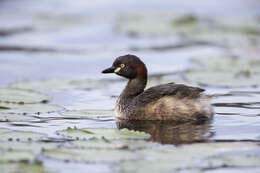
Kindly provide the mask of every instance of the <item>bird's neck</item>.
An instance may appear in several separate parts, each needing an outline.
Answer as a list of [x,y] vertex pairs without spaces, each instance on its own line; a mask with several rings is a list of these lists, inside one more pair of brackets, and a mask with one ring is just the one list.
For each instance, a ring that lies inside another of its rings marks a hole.
[[146,86],[147,82],[147,74],[145,74],[145,75],[137,77],[138,78],[130,79],[128,82],[125,88],[121,94],[120,97],[123,98],[129,98],[127,99],[135,97],[143,92]]

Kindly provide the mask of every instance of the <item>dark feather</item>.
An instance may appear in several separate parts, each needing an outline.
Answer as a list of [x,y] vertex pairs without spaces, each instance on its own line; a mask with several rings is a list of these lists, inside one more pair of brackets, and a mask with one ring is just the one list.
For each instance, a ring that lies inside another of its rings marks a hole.
[[165,96],[171,96],[175,97],[179,99],[186,98],[196,98],[200,97],[200,94],[205,90],[201,88],[188,86],[182,84],[168,83],[169,84],[157,85],[159,86],[152,87],[144,91],[144,92],[137,96],[135,101],[139,103],[137,104],[146,104],[157,100]]

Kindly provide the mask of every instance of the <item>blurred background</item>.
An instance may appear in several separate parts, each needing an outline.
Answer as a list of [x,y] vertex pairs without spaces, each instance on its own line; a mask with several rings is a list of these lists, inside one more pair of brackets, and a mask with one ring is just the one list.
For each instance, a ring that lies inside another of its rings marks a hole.
[[230,0],[220,1],[198,0],[194,2],[179,0],[150,1],[146,0],[140,1],[127,0],[123,2],[118,0],[107,1],[103,0],[79,0],[75,1],[65,0],[44,0],[40,1],[28,0],[0,0],[0,86],[4,86],[17,81],[47,79],[79,79],[108,77],[100,74],[101,70],[110,65],[116,57],[130,53],[138,56],[146,62],[150,74],[169,74],[187,70],[191,65],[190,59],[196,57],[213,57],[222,55],[249,56],[259,56],[260,14],[260,2],[256,0]]
[[[198,0],[194,1],[174,0],[162,0],[158,1],[148,0],[53,0],[0,0],[0,97],[0,140],[7,140],[0,147],[0,153],[3,154],[3,146],[8,146],[4,157],[0,157],[0,171],[7,172],[13,168],[13,162],[5,168],[1,164],[7,159],[26,160],[16,153],[16,149],[36,149],[25,143],[21,148],[18,137],[34,139],[40,132],[48,136],[42,146],[47,147],[58,144],[52,152],[71,146],[71,138],[67,141],[58,133],[62,131],[73,132],[77,138],[77,128],[94,128],[98,129],[109,128],[107,134],[119,127],[114,118],[114,102],[127,82],[116,75],[102,75],[101,71],[110,66],[116,57],[127,54],[137,55],[146,63],[149,74],[148,87],[169,82],[175,82],[204,87],[207,94],[214,95],[212,102],[215,112],[214,120],[203,124],[177,124],[154,122],[129,124],[130,128],[150,133],[157,147],[151,147],[145,140],[124,143],[114,146],[113,140],[108,144],[105,133],[102,143],[86,144],[86,149],[73,145],[76,152],[55,159],[56,155],[51,159],[40,150],[27,160],[39,166],[66,173],[75,171],[84,173],[88,170],[98,173],[123,172],[208,172],[259,172],[260,110],[260,0]],[[31,91],[20,89],[31,89],[50,95],[43,98],[53,99],[48,102],[38,103],[42,96]],[[13,172],[40,172],[35,169],[24,169],[31,164],[24,164],[24,168],[19,166]],[[185,144],[184,148],[158,144]],[[138,156],[140,163],[133,160],[129,155]],[[98,152],[96,148],[110,151],[105,153]],[[79,131],[79,137],[84,137],[86,132]],[[25,137],[23,131],[31,131]],[[10,144],[10,137],[15,144]],[[27,105],[25,99],[31,100]],[[201,142],[193,145],[192,142]],[[10,150],[10,145],[15,150]],[[105,163],[102,159],[109,160]]]

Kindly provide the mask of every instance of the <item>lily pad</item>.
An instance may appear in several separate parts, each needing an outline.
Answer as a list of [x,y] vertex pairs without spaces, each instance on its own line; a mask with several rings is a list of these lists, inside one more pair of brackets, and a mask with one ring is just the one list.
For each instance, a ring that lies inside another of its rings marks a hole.
[[[171,35],[192,33],[199,32],[197,33],[207,30],[211,26],[209,21],[200,19],[198,17],[191,14],[176,13],[172,13],[163,11],[147,11],[143,12],[136,12],[126,13],[120,16],[117,21],[117,27],[121,32],[130,34],[145,35]],[[156,25],[153,24],[156,23]]]
[[11,85],[10,86],[10,87],[15,88],[29,89],[40,90],[60,90],[75,89],[76,87],[76,85],[73,85],[70,81],[64,80],[58,80],[52,79],[54,80],[46,80],[34,81],[30,81],[26,80],[15,83]]
[[209,59],[194,59],[199,65],[199,67],[195,67],[189,71],[184,74],[184,78],[190,82],[200,84],[216,86],[240,87],[245,86],[255,86],[260,85],[260,68],[256,64],[260,62],[259,60],[252,58],[253,59],[248,58],[236,57],[213,57]]
[[1,163],[0,166],[0,170],[4,172],[3,173],[34,173],[51,173],[51,171],[47,170],[43,165],[42,163],[32,163],[34,164],[24,163],[16,162],[14,163]]
[[36,103],[49,101],[51,98],[50,96],[36,92],[32,90],[19,89],[11,88],[0,88],[0,102],[11,103],[25,104],[30,103]]
[[218,31],[214,31],[214,33],[210,32],[203,32],[200,34],[193,34],[195,35],[189,37],[194,40],[199,40],[203,42],[208,42],[218,46],[230,48],[235,48],[239,50],[241,50],[241,47],[247,49],[245,48],[250,47],[259,46],[259,42],[260,38],[255,36],[245,34],[238,32],[234,32]]
[[0,160],[0,164],[2,162],[17,162],[21,161],[26,162],[24,161],[28,162],[31,161],[35,158],[35,154],[32,152],[28,151],[24,151],[10,150],[6,150],[8,151],[3,151],[1,154]]
[[62,106],[51,104],[44,104],[40,103],[36,104],[22,104],[0,103],[0,106],[3,106],[9,109],[0,109],[0,113],[5,113],[22,114],[33,114],[48,113],[60,111],[64,109],[64,108],[60,107]]
[[[161,162],[155,161],[137,160],[139,161],[124,162],[122,163],[118,166],[114,166],[114,171],[116,172],[133,173],[141,173],[145,172],[154,173],[162,173],[160,172],[167,173],[178,173],[179,171],[177,170],[176,163],[170,162]],[[194,172],[194,170],[191,171]],[[178,162],[177,164],[179,164]]]
[[40,133],[25,131],[19,131],[11,130],[4,128],[0,128],[0,141],[33,141],[38,140],[45,136],[44,134]]
[[44,156],[51,158],[62,160],[78,162],[82,162],[101,163],[114,163],[122,161],[129,160],[137,159],[137,155],[135,153],[127,151],[121,150],[113,150],[93,149],[84,149],[64,148],[58,148],[60,149],[52,150],[45,150],[44,152]]
[[43,150],[49,149],[53,149],[57,148],[59,144],[58,143],[54,143],[38,142],[26,142],[18,141],[4,141],[6,142],[1,142],[0,149],[8,151],[12,150],[21,151],[29,151],[35,153],[39,153]]
[[69,110],[71,111],[67,111],[60,114],[63,115],[67,117],[83,119],[85,118],[98,119],[107,118],[112,117],[110,118],[114,117],[114,111],[106,110]]
[[241,20],[236,20],[235,18],[231,17],[227,17],[225,18],[217,19],[214,21],[215,25],[215,29],[210,32],[202,32],[198,34],[191,35],[191,38],[199,39],[199,40],[216,43],[218,45],[222,45],[234,48],[238,48],[239,49],[243,48],[243,47],[247,49],[247,47],[252,46],[259,46],[260,34],[260,26],[257,18],[248,17],[242,18],[239,19]]
[[75,139],[83,139],[98,138],[100,139],[104,137],[105,138],[109,140],[120,139],[142,139],[150,137],[150,135],[143,132],[134,131],[126,129],[118,130],[120,129],[112,128],[94,128],[80,129],[76,129],[68,128],[67,130],[59,131],[58,134],[63,136]]
[[30,81],[26,80],[11,84],[10,87],[13,88],[29,89],[38,90],[43,90],[47,91],[54,90],[65,90],[82,89],[86,90],[99,88],[104,86],[104,84],[108,84],[111,83],[107,80],[63,80],[52,79],[48,80]]
[[13,114],[4,113],[0,113],[0,122],[4,122],[17,121],[26,121],[37,120],[36,118],[28,116]]
[[117,167],[115,167],[115,170],[128,173],[133,172],[139,173],[140,172],[149,172],[153,173],[160,172],[183,172],[180,170],[189,170],[186,172],[194,172],[201,171],[207,169],[212,169],[222,167],[237,167],[235,166],[243,167],[256,166],[260,164],[260,151],[259,147],[255,144],[249,143],[244,143],[205,143],[201,144],[185,145],[181,147],[172,148],[164,147],[156,149],[150,150],[141,150],[136,153],[145,159],[128,162],[128,161],[121,164]]
[[158,144],[155,143],[142,140],[130,140],[126,139],[116,140],[98,139],[94,139],[90,140],[82,140],[70,142],[77,147],[87,149],[110,149],[108,150],[116,149],[120,149],[135,150],[151,148],[156,147]]
[[191,41],[210,44],[215,45],[222,47],[229,47],[241,49],[241,47],[246,49],[250,46],[254,46],[259,47],[260,43],[260,26],[257,18],[251,17],[240,18],[238,21],[237,18],[229,17],[221,18],[207,17],[197,16],[193,14],[159,11],[146,10],[146,11],[137,12],[137,11],[128,12],[121,15],[118,19],[116,24],[116,28],[121,32],[127,34],[131,36],[136,36],[140,35],[145,36],[168,36],[175,35],[180,36],[180,38],[185,38],[186,41],[193,42]]

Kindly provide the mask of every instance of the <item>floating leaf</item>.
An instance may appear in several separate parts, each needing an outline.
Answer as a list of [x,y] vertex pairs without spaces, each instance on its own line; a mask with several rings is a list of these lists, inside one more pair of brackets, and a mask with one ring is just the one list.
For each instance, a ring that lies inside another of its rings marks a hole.
[[[260,25],[257,18],[251,17],[240,18],[239,21],[232,17],[219,18],[195,16],[194,14],[188,14],[172,12],[146,10],[141,12],[128,12],[121,15],[116,22],[116,27],[120,32],[125,33],[131,36],[145,35],[154,36],[176,35],[181,36],[185,36],[185,40],[192,41],[209,44],[218,45],[222,47],[234,47],[240,49],[244,47],[246,49],[251,46],[255,47],[259,46],[260,34]],[[172,47],[173,43],[170,44]]]
[[10,87],[15,88],[29,89],[38,90],[46,90],[44,91],[53,90],[65,90],[82,89],[86,90],[90,89],[94,89],[99,88],[104,86],[104,84],[108,84],[111,82],[108,80],[64,80],[60,80],[53,79],[49,80],[31,81],[29,81],[27,80],[18,82],[11,85],[10,86]]
[[14,114],[2,113],[0,111],[0,122],[3,121],[9,121],[7,122],[12,121],[26,121],[37,120],[36,118],[28,116]]
[[144,159],[129,162],[129,161],[122,163],[118,167],[114,167],[116,171],[128,173],[133,172],[139,173],[140,172],[149,172],[153,173],[162,172],[177,172],[180,170],[188,169],[187,173],[188,172],[194,172],[207,169],[212,169],[222,167],[233,167],[237,166],[242,167],[256,166],[260,164],[260,151],[259,147],[255,144],[238,142],[239,143],[205,143],[188,145],[184,145],[180,147],[171,148],[163,147],[151,150],[141,150],[135,153]]
[[3,162],[17,162],[21,161],[25,162],[24,161],[28,162],[33,160],[35,158],[35,154],[29,151],[22,151],[12,150],[9,150],[1,152],[0,163]]
[[60,144],[56,143],[52,143],[48,142],[49,143],[43,142],[35,142],[31,141],[29,142],[15,141],[4,141],[6,142],[1,142],[0,149],[8,151],[7,150],[25,151],[29,151],[35,153],[39,153],[43,150],[50,149],[55,149]]
[[0,170],[4,172],[2,173],[51,173],[51,171],[47,170],[43,165],[42,163],[33,163],[35,164],[28,163],[24,163],[16,162],[14,163],[1,163],[0,166]]
[[0,113],[7,113],[24,114],[33,114],[48,113],[60,111],[63,109],[61,106],[50,104],[40,104],[42,103],[34,104],[21,104],[23,105],[18,104],[4,103],[0,103],[0,105],[2,105],[9,108],[10,109],[0,109]]
[[234,87],[249,86],[253,86],[260,85],[260,70],[259,66],[253,65],[256,60],[255,59],[245,58],[222,57],[213,57],[209,59],[196,59],[200,66],[192,69],[184,74],[184,78],[190,82],[195,83],[216,86],[225,86]]
[[4,106],[0,106],[0,110],[3,109],[11,109],[8,107]]
[[77,87],[73,85],[69,82],[71,81],[63,80],[48,80],[32,81],[24,80],[26,81],[21,81],[10,85],[10,87],[15,88],[31,89],[38,90],[59,90],[74,89]]
[[[123,162],[118,166],[114,166],[114,170],[115,172],[134,173],[142,173],[146,172],[153,173],[162,173],[160,172],[166,173],[170,173],[177,172],[177,170],[176,163],[172,162],[163,162],[153,161],[140,160],[136,161]],[[193,169],[192,172],[194,172]],[[178,162],[177,164],[179,164]]]
[[115,149],[123,149],[134,150],[151,148],[157,146],[157,144],[155,143],[142,140],[130,140],[126,139],[116,140],[98,139],[94,139],[90,140],[82,140],[70,142],[77,147],[87,149],[110,149],[108,150]]
[[186,72],[185,77],[186,79],[192,82],[197,82],[198,84],[214,86],[225,87],[235,87],[252,86],[256,86],[260,85],[260,82],[258,74],[250,78],[243,78],[243,79],[235,77],[235,74],[224,72],[219,72],[199,71],[191,71],[187,73]]
[[198,18],[194,17],[196,16],[190,15],[185,15],[187,16],[182,16],[175,20],[174,23],[175,25],[180,26],[194,25],[195,24],[198,22]]
[[44,102],[50,100],[51,98],[50,96],[37,92],[30,90],[21,89],[9,88],[0,88],[0,102],[11,103],[25,104],[30,103],[35,103]]
[[[153,35],[161,35],[170,34],[174,33],[170,26],[170,19],[171,21],[173,15],[166,13],[159,14],[154,12],[147,12],[147,11],[144,13],[139,13],[133,12],[135,13],[129,13],[122,15],[118,18],[116,26],[118,30],[124,33],[131,34],[135,34],[140,35],[138,34]],[[157,25],[154,25],[154,21],[156,21]]]
[[70,110],[72,111],[67,111],[60,114],[63,115],[67,117],[76,118],[81,118],[79,119],[88,118],[99,119],[111,117],[111,119],[114,115],[114,111],[104,110]]
[[[146,11],[142,12],[127,13],[119,17],[117,21],[117,27],[121,32],[131,34],[155,35],[164,35],[185,34],[190,34],[196,32],[201,32],[209,30],[211,26],[210,23],[206,20],[201,19],[195,16],[178,13]],[[156,20],[157,25],[153,25]]]
[[44,153],[45,156],[56,159],[69,161],[84,162],[103,163],[111,163],[135,159],[137,158],[136,154],[132,152],[121,150],[113,150],[93,149],[83,149],[63,148],[58,148],[60,149],[50,150],[45,150]]
[[16,131],[3,128],[0,128],[0,141],[31,141],[38,140],[44,136],[45,136],[44,134],[40,133],[24,131]]
[[76,139],[82,139],[97,138],[101,138],[105,137],[107,139],[142,139],[147,138],[151,135],[149,135],[143,132],[133,131],[126,129],[118,130],[120,129],[112,128],[96,128],[80,129],[76,129],[68,128],[67,130],[59,131],[58,134],[64,136]]

